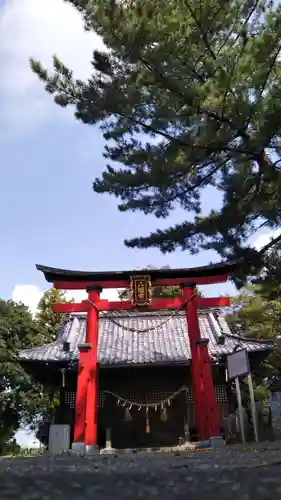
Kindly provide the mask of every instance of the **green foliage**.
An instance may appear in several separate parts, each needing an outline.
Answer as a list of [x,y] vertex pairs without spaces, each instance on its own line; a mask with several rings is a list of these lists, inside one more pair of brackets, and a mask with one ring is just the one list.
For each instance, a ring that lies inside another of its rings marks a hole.
[[[232,311],[226,318],[232,331],[241,335],[253,338],[269,340],[279,339],[280,333],[281,301],[267,298],[262,295],[262,288],[257,285],[252,285],[245,289],[237,296],[232,298]],[[262,368],[261,373],[269,377],[281,377],[281,342],[277,340],[276,346],[271,354]]]
[[18,349],[31,347],[38,339],[38,331],[30,313],[24,305],[15,303],[11,301],[6,302],[0,299],[0,451],[5,442],[11,438],[18,427],[21,419],[25,417],[30,411],[30,403],[35,404],[34,394],[36,391],[36,387],[20,365],[17,360],[16,355]]
[[56,290],[48,290],[43,296],[39,304],[37,313],[34,319],[26,306],[9,301],[0,300],[0,453],[7,448],[7,444],[22,422],[36,429],[43,415],[49,415],[57,401],[50,395],[49,388],[39,384],[25,371],[23,366],[18,362],[17,355],[18,350],[25,349],[53,341],[56,337],[60,322],[60,317],[51,311],[51,304],[55,302],[67,302],[63,293]]
[[[87,124],[100,124],[107,143],[104,155],[110,162],[100,178],[96,179],[93,186],[95,192],[112,194],[120,200],[119,211],[139,211],[167,219],[177,205],[187,212],[186,221],[154,232],[149,235],[125,241],[126,246],[140,248],[157,247],[163,252],[171,252],[178,248],[195,253],[205,249],[214,249],[224,258],[243,256],[254,266],[262,265],[256,253],[245,246],[247,238],[256,231],[258,226],[277,227],[280,223],[281,190],[280,153],[281,113],[281,65],[279,56],[281,48],[281,5],[270,0],[251,1],[239,0],[183,0],[136,0],[120,2],[116,0],[67,0],[83,14],[86,30],[98,32],[106,46],[103,52],[94,51],[92,63],[94,74],[85,82],[75,79],[72,72],[54,55],[54,70],[51,74],[37,61],[31,59],[31,68],[46,85],[46,89],[61,106],[74,105],[76,118]],[[213,187],[220,193],[214,198],[222,198],[221,208],[215,206],[207,215],[202,212],[202,193],[206,187]]]
[[61,322],[61,315],[54,313],[52,309],[52,305],[56,303],[70,303],[74,301],[70,300],[67,300],[64,292],[53,288],[46,291],[43,296],[39,302],[37,312],[35,318],[36,323],[41,336],[41,342],[42,344],[51,342],[56,340],[59,330]]
[[265,253],[264,260],[264,267],[259,275],[253,281],[254,283],[259,285],[259,289],[262,296],[270,300],[281,300],[281,246],[279,242],[267,252]]
[[[40,334],[40,343],[43,344],[52,342],[57,339],[61,324],[62,316],[53,312],[52,305],[56,303],[70,303],[74,300],[67,300],[64,292],[53,288],[46,291],[39,302],[35,319],[36,324]],[[55,406],[59,404],[59,395],[53,392],[53,386],[49,386],[47,387],[41,387],[40,396],[40,403],[35,410],[31,412],[29,420],[32,429],[36,431],[36,436],[42,443],[47,444],[48,433],[41,431],[48,427],[49,422],[52,418]]]
[[275,339],[280,333],[280,325],[281,303],[279,300],[268,300],[260,294],[260,288],[257,286],[250,286],[242,291],[239,295],[232,298],[232,307],[233,311],[227,318],[228,322],[232,325],[232,329],[236,330],[239,333],[245,334],[254,338]]
[[21,449],[20,445],[18,445],[15,439],[12,439],[5,443],[5,444],[1,450],[1,453],[4,455],[9,455],[16,456],[20,455],[21,451]]

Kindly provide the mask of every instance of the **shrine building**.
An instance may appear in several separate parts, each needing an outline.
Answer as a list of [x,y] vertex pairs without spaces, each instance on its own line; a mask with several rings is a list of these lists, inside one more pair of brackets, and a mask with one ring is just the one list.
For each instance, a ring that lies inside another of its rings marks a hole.
[[[237,261],[187,269],[167,269],[119,272],[83,272],[63,270],[37,265],[37,269],[44,273],[45,279],[61,290],[87,290],[88,298],[77,304],[54,304],[54,311],[62,313],[62,320],[58,338],[52,343],[20,351],[19,360],[27,372],[59,395],[59,403],[54,411],[53,424],[70,424],[72,449],[90,451],[98,447],[103,447],[109,438],[113,448],[126,448],[172,446],[188,439],[197,440],[216,439],[223,435],[223,419],[232,411],[231,388],[226,376],[226,356],[238,349],[247,349],[252,370],[262,362],[272,349],[274,343],[267,341],[260,341],[232,334],[220,309],[230,305],[228,297],[202,298],[196,294],[197,286],[225,282],[238,266]],[[129,288],[131,300],[112,302],[100,299],[101,291],[110,288]],[[182,295],[174,298],[151,298],[152,286],[178,286],[182,287]]]

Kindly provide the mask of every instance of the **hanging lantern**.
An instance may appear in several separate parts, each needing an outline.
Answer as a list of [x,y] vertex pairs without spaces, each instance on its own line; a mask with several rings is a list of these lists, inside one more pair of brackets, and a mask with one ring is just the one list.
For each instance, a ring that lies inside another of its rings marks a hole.
[[146,411],[146,429],[145,429],[147,434],[151,433],[150,432],[150,428],[149,415],[149,409],[147,406]]
[[132,421],[132,416],[128,407],[126,408],[125,409],[125,414],[124,421],[127,422]]
[[167,411],[165,407],[163,407],[161,411],[161,413],[160,417],[161,421],[166,422],[168,420]]

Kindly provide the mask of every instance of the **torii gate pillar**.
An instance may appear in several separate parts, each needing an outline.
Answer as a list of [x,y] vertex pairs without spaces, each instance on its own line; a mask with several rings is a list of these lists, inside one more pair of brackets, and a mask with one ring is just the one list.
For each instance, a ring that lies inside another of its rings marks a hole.
[[198,433],[201,440],[216,438],[220,437],[220,430],[219,415],[214,388],[211,362],[208,351],[208,339],[201,339],[198,317],[198,298],[196,292],[196,284],[188,283],[182,284],[183,293],[183,297],[186,301],[186,318],[187,322],[189,339],[192,357],[192,363],[191,367],[193,387],[194,403]]
[[97,448],[97,430],[98,408],[98,374],[97,355],[98,339],[99,317],[98,308],[96,304],[100,297],[101,287],[87,287],[88,297],[86,343],[79,346],[80,353],[79,360],[75,411],[74,434],[72,449],[83,452],[84,450],[89,453]]

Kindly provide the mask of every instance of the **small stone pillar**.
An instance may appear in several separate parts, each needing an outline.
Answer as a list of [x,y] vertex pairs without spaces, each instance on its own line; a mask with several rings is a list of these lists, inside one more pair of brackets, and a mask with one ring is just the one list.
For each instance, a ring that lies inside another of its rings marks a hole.
[[106,430],[106,439],[105,448],[101,449],[100,454],[105,455],[114,455],[116,454],[116,450],[113,448],[112,447],[111,434],[111,430],[112,429],[108,428]]
[[106,430],[106,443],[105,447],[108,449],[109,448],[111,449],[112,448],[111,437],[111,430],[112,429],[108,428]]

